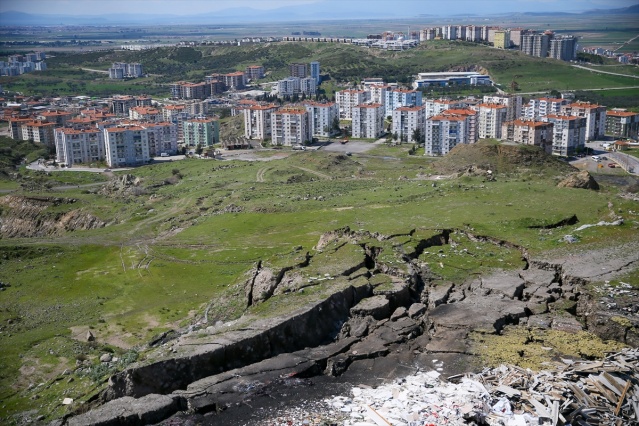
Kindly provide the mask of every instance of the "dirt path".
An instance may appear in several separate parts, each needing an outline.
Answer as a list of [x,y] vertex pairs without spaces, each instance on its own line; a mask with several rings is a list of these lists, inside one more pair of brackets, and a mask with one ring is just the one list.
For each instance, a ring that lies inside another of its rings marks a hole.
[[[578,68],[590,71],[605,74],[627,77],[632,78],[639,79],[639,76],[617,73],[606,71],[591,68],[579,65],[577,65],[573,64],[572,66],[576,68]],[[588,89],[591,90],[595,90],[593,89]]]
[[330,180],[332,179],[332,177],[328,175],[314,170],[299,166],[292,166],[297,168],[325,179]]
[[270,169],[268,168],[262,168],[258,170],[256,177],[256,181],[259,182],[265,182],[264,177],[265,173]]

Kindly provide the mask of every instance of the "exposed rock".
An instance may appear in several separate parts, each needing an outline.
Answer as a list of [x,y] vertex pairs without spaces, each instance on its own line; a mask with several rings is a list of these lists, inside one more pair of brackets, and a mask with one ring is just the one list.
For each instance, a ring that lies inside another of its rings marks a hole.
[[85,340],[89,342],[95,341],[95,336],[93,334],[90,330],[88,330],[86,335]]
[[412,303],[408,311],[408,315],[410,318],[414,318],[418,317],[422,315],[426,312],[427,308],[427,306],[421,303]]
[[180,406],[180,400],[173,396],[151,394],[138,399],[130,397],[124,397],[107,403],[102,406],[95,409],[84,414],[69,418],[66,424],[69,426],[80,426],[91,425],[95,426],[120,425],[137,425],[154,424],[164,419],[178,410]]
[[391,318],[390,316],[391,321],[394,321],[407,315],[407,311],[405,307],[399,307],[395,309],[395,311],[391,314]]
[[390,303],[387,297],[379,295],[364,299],[350,310],[353,316],[371,316],[378,320],[389,317],[390,313]]
[[112,355],[107,353],[100,356],[100,362],[110,362],[112,359]]
[[560,187],[575,188],[586,189],[599,190],[599,185],[596,181],[590,174],[588,171],[584,170],[577,173],[572,174],[565,179],[560,182],[557,186]]

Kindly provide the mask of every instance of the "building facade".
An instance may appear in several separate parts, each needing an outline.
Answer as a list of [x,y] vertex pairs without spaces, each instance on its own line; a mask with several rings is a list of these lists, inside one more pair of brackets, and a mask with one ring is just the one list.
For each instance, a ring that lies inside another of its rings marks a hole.
[[[418,106],[402,106],[393,110],[392,115],[392,134],[398,136],[399,141],[405,142],[422,143],[421,139],[424,135],[424,111],[422,107]],[[414,136],[417,133],[421,135],[420,140],[415,140]]]
[[308,144],[312,141],[310,115],[305,108],[293,107],[282,108],[271,114],[271,120],[272,136],[271,141],[273,145],[291,146]]
[[271,124],[272,124],[271,116],[278,108],[276,105],[271,104],[267,105],[253,105],[243,110],[244,118],[245,137],[248,139],[265,140],[271,138],[272,132]]
[[385,107],[385,117],[392,116],[394,109],[405,106],[422,106],[422,92],[420,91],[403,89],[392,89],[385,92],[385,101],[383,104]]
[[553,131],[553,124],[549,122],[544,122],[532,120],[519,119],[507,122],[502,125],[502,138],[506,140],[512,141],[523,144],[538,146],[548,153],[552,153]]
[[96,163],[105,160],[105,151],[104,132],[98,128],[77,130],[70,128],[56,128],[55,133],[56,159],[58,163],[63,164],[70,168],[75,165]]
[[552,154],[560,156],[569,156],[574,154],[583,150],[585,146],[586,136],[586,118],[581,117],[550,114],[541,120],[553,124],[552,139]]
[[505,105],[497,104],[479,104],[478,131],[478,136],[480,139],[487,138],[501,139],[502,125],[506,121],[507,113],[507,108]]
[[639,113],[622,110],[611,110],[607,112],[606,119],[606,134],[619,138],[626,138],[639,139]]
[[385,110],[383,105],[379,104],[360,104],[352,108],[352,138],[358,138],[375,139],[383,135],[384,115]]
[[213,118],[194,118],[183,121],[183,140],[185,145],[190,146],[210,147],[219,142],[219,123],[217,119]]
[[307,102],[304,105],[310,116],[311,132],[312,136],[325,137],[329,137],[339,130],[339,128],[334,128],[335,120],[339,120],[339,113],[337,104],[332,102],[327,103]]
[[335,93],[336,101],[339,109],[340,119],[344,119],[348,120],[352,119],[352,109],[356,106],[364,103],[369,100],[370,92],[361,90],[343,90]]
[[560,115],[571,115],[586,118],[586,141],[595,140],[599,138],[604,137],[605,133],[606,119],[606,107],[590,103],[577,101],[568,105],[563,105],[560,109]]

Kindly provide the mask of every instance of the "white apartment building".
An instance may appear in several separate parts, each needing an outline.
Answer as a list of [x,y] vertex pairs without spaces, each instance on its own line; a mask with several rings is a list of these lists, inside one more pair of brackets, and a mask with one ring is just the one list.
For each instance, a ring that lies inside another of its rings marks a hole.
[[417,91],[398,88],[396,89],[392,89],[385,92],[385,101],[383,104],[385,107],[385,117],[392,116],[394,109],[405,106],[422,106],[422,91]]
[[151,157],[149,151],[149,147],[146,129],[141,126],[128,126],[124,127],[113,127],[104,129],[104,137],[106,161],[109,167],[119,167],[137,165],[148,163]]
[[483,104],[499,104],[507,106],[507,121],[513,121],[521,117],[522,113],[522,99],[521,95],[484,95],[483,100]]
[[318,61],[314,61],[310,63],[310,77],[314,79],[316,85],[319,85],[321,82],[320,68],[320,64]]
[[561,106],[560,111],[560,115],[568,115],[582,117],[586,118],[586,141],[595,140],[604,136],[605,136],[605,131],[607,112],[606,107],[590,103],[577,101],[571,104]]
[[495,104],[479,104],[478,131],[478,136],[480,139],[489,138],[501,139],[502,125],[506,120],[507,114],[507,108],[505,105]]
[[523,109],[522,117],[528,120],[538,120],[547,115],[552,114],[560,114],[562,106],[570,104],[570,101],[566,99],[556,98],[540,98],[538,99],[531,99],[527,105]]
[[379,84],[374,84],[366,87],[369,92],[369,101],[372,103],[377,103],[385,105],[386,99],[386,93],[393,88],[389,85]]
[[163,153],[167,153],[173,155],[177,153],[178,125],[170,122],[157,122],[155,123],[143,123],[141,126],[146,129],[149,151],[149,155],[152,157],[158,156]]
[[440,114],[444,111],[448,109],[461,109],[466,107],[466,103],[463,100],[455,101],[444,99],[428,99],[423,101],[423,105],[425,117],[426,118],[432,117]]
[[310,115],[306,109],[297,107],[292,107],[288,108],[282,108],[271,114],[272,142],[275,145],[292,146],[306,144],[311,142],[312,138],[311,130]]
[[248,139],[252,139],[263,140],[271,138],[272,133],[271,122],[271,116],[278,108],[276,105],[271,104],[267,105],[253,105],[243,110],[245,129],[245,137]]
[[421,140],[415,140],[413,137],[415,131],[419,129],[419,132],[424,136],[424,112],[421,106],[403,106],[395,109],[392,114],[392,134],[398,136],[400,141],[407,142],[421,143]]
[[299,95],[304,94],[308,96],[315,95],[317,88],[316,80],[311,77],[300,78],[298,77],[288,77],[273,84],[272,93],[277,95],[278,97]]
[[70,128],[56,128],[55,133],[56,161],[69,167],[79,164],[89,164],[105,160],[105,152],[104,135],[103,131],[97,128],[82,130],[77,130]]
[[129,118],[132,120],[142,120],[151,122],[155,122],[162,121],[163,115],[161,111],[156,108],[141,106],[136,107],[129,108]]
[[471,120],[469,115],[446,114],[440,114],[425,120],[425,155],[436,156],[445,155],[457,145],[472,143],[470,139],[471,127],[472,127]]
[[552,139],[552,154],[562,156],[570,156],[581,150],[585,147],[586,133],[586,118],[581,117],[550,114],[543,118],[542,121],[548,122],[553,124]]
[[384,116],[384,106],[380,104],[363,104],[352,107],[352,138],[360,138],[375,139],[379,137],[383,134]]
[[329,103],[307,102],[304,105],[310,116],[311,129],[311,133],[313,136],[326,137],[330,137],[335,131],[333,126],[335,119],[339,120],[339,111],[336,103],[331,102]]
[[356,106],[364,103],[369,100],[370,92],[361,90],[343,90],[335,93],[336,101],[339,109],[340,119],[352,120],[352,109]]

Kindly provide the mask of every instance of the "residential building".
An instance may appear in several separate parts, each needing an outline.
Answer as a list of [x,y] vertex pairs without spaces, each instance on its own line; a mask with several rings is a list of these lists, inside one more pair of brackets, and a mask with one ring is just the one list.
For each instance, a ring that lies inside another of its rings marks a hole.
[[503,123],[502,128],[502,138],[506,140],[512,141],[523,144],[538,146],[548,153],[552,153],[553,131],[553,123],[532,120],[518,119],[516,120]]
[[337,131],[334,127],[335,122],[339,120],[339,111],[336,103],[333,102],[323,103],[309,101],[304,103],[304,105],[310,117],[311,131],[312,136],[329,137]]
[[306,78],[308,74],[307,69],[307,64],[303,63],[293,63],[289,65],[289,76],[294,77],[302,78]]
[[49,147],[55,147],[55,139],[54,130],[57,124],[38,120],[30,120],[21,123],[20,127],[21,131],[21,140],[27,140],[43,144]]
[[271,138],[272,132],[271,123],[272,125],[271,115],[279,108],[273,104],[268,105],[251,105],[243,110],[244,118],[245,137],[248,139],[266,140]]
[[451,116],[464,117],[466,122],[464,128],[465,133],[461,142],[462,143],[471,144],[478,141],[478,111],[468,108],[460,108],[449,108],[442,111],[440,115],[447,116]]
[[526,107],[523,108],[522,117],[531,120],[539,120],[540,118],[550,114],[559,114],[561,111],[561,107],[570,104],[570,100],[559,98],[541,98],[537,99],[531,99]]
[[109,78],[113,79],[134,78],[143,77],[143,68],[141,64],[137,63],[121,63],[115,62],[109,69]]
[[206,118],[194,118],[183,121],[183,143],[187,146],[193,146],[210,147],[219,142],[219,121],[214,118]]
[[205,99],[209,97],[211,93],[211,84],[205,82],[197,83],[185,82],[183,81],[170,84],[171,99]]
[[166,105],[162,107],[162,121],[168,122],[176,125],[177,139],[179,141],[183,141],[183,127],[182,122],[187,119],[191,118],[193,116],[186,109],[185,105],[179,104],[181,105]]
[[[228,90],[240,90],[245,88],[245,76],[244,72],[239,71],[223,75],[224,84]],[[210,86],[209,89],[210,91]]]
[[361,104],[352,107],[352,138],[360,138],[375,139],[379,137],[383,134],[384,116],[385,109],[383,105],[379,104]]
[[349,120],[352,119],[352,109],[356,106],[364,103],[369,100],[370,92],[361,90],[343,90],[335,92],[336,102],[339,109],[340,119],[345,119]]
[[494,47],[502,49],[508,49],[510,46],[510,32],[507,30],[500,30],[495,32],[494,39],[493,43]]
[[132,120],[140,120],[152,122],[158,122],[163,120],[163,115],[161,111],[156,108],[150,107],[133,107],[129,109],[129,118]]
[[501,139],[502,125],[506,120],[507,114],[507,108],[505,105],[497,104],[479,104],[478,131],[478,136],[480,139],[487,138]]
[[144,123],[140,125],[146,129],[149,152],[150,157],[156,157],[163,153],[173,155],[177,153],[178,145],[178,125],[170,122],[156,122],[152,123]]
[[320,85],[321,81],[320,68],[320,64],[318,61],[314,61],[310,63],[310,77],[314,79],[316,84],[316,85]]
[[8,119],[10,127],[10,132],[9,134],[12,139],[17,140],[23,140],[22,137],[23,133],[22,132],[22,124],[28,123],[33,121],[33,119],[29,117],[12,117]]
[[507,106],[507,110],[506,121],[513,121],[521,117],[522,111],[522,99],[521,95],[484,95],[483,99],[483,103],[488,104],[499,104]]
[[104,129],[105,156],[108,167],[119,167],[145,164],[149,162],[151,158],[149,150],[146,128],[145,130],[142,126],[131,125],[133,126],[117,126]]
[[272,93],[278,96],[278,97],[300,95],[313,96],[316,92],[316,83],[314,79],[310,77],[303,78],[293,77],[288,77],[275,83],[272,88]]
[[560,111],[560,115],[572,115],[586,118],[586,141],[595,140],[604,136],[605,135],[606,115],[606,107],[585,102],[576,101],[568,105],[561,106]]
[[73,117],[73,113],[69,111],[57,111],[54,110],[50,111],[44,111],[37,114],[36,119],[46,122],[50,122],[54,123],[58,126],[61,127],[65,126],[67,121]]
[[436,156],[445,155],[456,146],[460,144],[467,144],[475,142],[470,139],[471,127],[471,116],[467,114],[462,115],[451,113],[433,116],[425,120],[425,155]]
[[118,116],[128,116],[130,108],[137,106],[136,100],[131,96],[126,96],[114,95],[109,101],[109,108],[112,113]]
[[392,116],[394,109],[404,106],[422,106],[422,92],[420,91],[397,88],[398,89],[392,89],[385,92],[385,101],[383,104],[385,107],[385,117]]
[[425,117],[426,118],[432,117],[441,114],[445,110],[450,109],[465,108],[466,106],[465,102],[461,101],[456,101],[445,99],[428,99],[423,101],[423,105]]
[[395,108],[392,113],[392,134],[398,136],[400,142],[408,142],[421,143],[422,139],[416,141],[414,137],[417,130],[423,138],[424,132],[424,112],[422,106],[400,106],[402,107]]
[[586,118],[574,116],[570,116],[553,114],[550,114],[542,118],[542,120],[553,124],[552,139],[552,155],[569,156],[574,154],[583,150],[585,146],[586,134]]
[[521,47],[522,39],[523,34],[526,34],[526,30],[522,28],[513,28],[509,30],[510,38],[510,45],[519,48]]
[[367,85],[366,87],[369,94],[368,98],[371,103],[379,103],[385,105],[386,101],[386,93],[391,90],[393,86],[381,83],[377,84]]
[[549,53],[549,57],[560,60],[567,61],[571,61],[576,58],[577,42],[577,38],[573,36],[555,36],[550,40]]
[[71,128],[59,128],[55,129],[56,161],[69,167],[80,164],[90,164],[105,160],[105,153],[104,132],[100,129],[96,127],[90,129],[82,129],[78,130]]
[[309,112],[305,108],[293,107],[289,107],[279,109],[271,114],[272,144],[277,145],[290,146],[306,144],[311,142],[312,138],[310,116]]
[[260,79],[264,77],[264,66],[253,65],[251,66],[247,66],[244,73],[247,80],[251,80],[252,81]]
[[442,38],[448,40],[455,40],[458,38],[457,35],[457,26],[455,25],[446,25],[441,28],[442,36]]
[[521,50],[524,53],[532,56],[546,58],[548,54],[550,43],[550,34],[545,33],[541,34],[526,34],[522,35]]
[[607,112],[606,119],[606,134],[619,138],[623,138],[639,139],[639,113],[614,109]]

